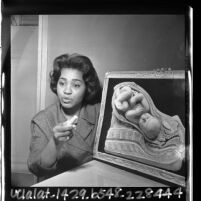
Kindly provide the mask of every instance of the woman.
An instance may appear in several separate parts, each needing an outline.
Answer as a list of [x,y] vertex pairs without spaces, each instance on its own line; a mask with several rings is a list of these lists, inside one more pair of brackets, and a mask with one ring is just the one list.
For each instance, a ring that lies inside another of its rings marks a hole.
[[69,54],[65,54],[57,57],[54,61],[53,70],[50,74],[50,88],[58,97],[58,102],[39,112],[31,121],[31,132],[32,134],[30,146],[30,151],[28,161],[28,166],[30,171],[37,176],[39,181],[43,180],[67,170],[71,169],[91,160],[92,158],[93,147],[99,113],[99,105],[101,94],[101,86],[96,72],[90,59],[85,56],[77,54],[67,55]]

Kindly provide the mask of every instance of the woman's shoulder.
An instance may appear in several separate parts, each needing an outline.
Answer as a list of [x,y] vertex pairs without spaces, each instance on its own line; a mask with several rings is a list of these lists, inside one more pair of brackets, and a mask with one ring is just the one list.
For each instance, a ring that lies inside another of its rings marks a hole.
[[45,119],[51,118],[51,116],[53,116],[57,114],[58,108],[58,104],[57,102],[52,104],[51,105],[44,109],[38,112],[32,119],[32,121],[37,121],[35,122],[39,121],[43,121]]
[[100,103],[95,103],[97,104],[90,104],[86,105],[86,110],[90,113],[95,113],[93,112],[98,113],[99,113],[100,109]]
[[97,103],[92,105],[90,104],[86,105],[84,108],[82,115],[83,118],[92,123],[95,123],[97,120],[99,115],[100,109],[100,103]]

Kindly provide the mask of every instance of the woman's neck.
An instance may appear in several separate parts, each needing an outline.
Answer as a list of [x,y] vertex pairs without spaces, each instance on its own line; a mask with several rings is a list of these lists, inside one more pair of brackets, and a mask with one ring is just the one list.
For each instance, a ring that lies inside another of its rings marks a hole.
[[69,109],[61,107],[61,109],[66,119],[68,119],[74,116],[75,115],[79,116],[81,108],[81,105],[80,105],[75,108],[69,108],[71,109],[67,108]]

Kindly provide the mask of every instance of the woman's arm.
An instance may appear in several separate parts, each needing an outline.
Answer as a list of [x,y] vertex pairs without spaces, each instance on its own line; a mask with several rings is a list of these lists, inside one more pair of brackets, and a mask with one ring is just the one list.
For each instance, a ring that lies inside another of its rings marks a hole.
[[41,161],[41,165],[44,167],[49,168],[53,166],[56,162],[57,158],[57,151],[54,138],[52,137],[49,141],[48,143],[41,153],[40,159]]
[[[59,148],[64,142],[72,137],[72,129],[75,127],[73,119],[68,121],[57,125],[50,131],[49,132],[52,132],[52,136],[50,133],[45,133],[44,128],[42,129],[37,123],[33,121],[31,125],[31,130],[32,136],[31,140],[30,153],[28,163],[29,169],[36,175],[41,171],[45,173],[44,171],[48,172],[56,169],[57,159],[58,152]],[[47,129],[46,132],[48,132],[49,131]]]
[[53,137],[49,139],[47,137],[43,130],[35,123],[33,121],[31,124],[31,134],[32,132],[30,147],[30,151],[28,159],[28,166],[31,172],[38,176],[48,174],[46,173],[51,172],[56,169],[56,165],[57,153],[56,146]]

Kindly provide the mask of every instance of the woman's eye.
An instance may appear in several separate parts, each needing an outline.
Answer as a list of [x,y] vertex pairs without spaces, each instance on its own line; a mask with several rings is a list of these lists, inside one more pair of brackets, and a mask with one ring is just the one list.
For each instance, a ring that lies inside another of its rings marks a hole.
[[65,83],[63,82],[59,82],[60,87],[61,86],[64,86]]
[[80,84],[74,84],[75,89],[76,88],[79,88],[80,86]]

